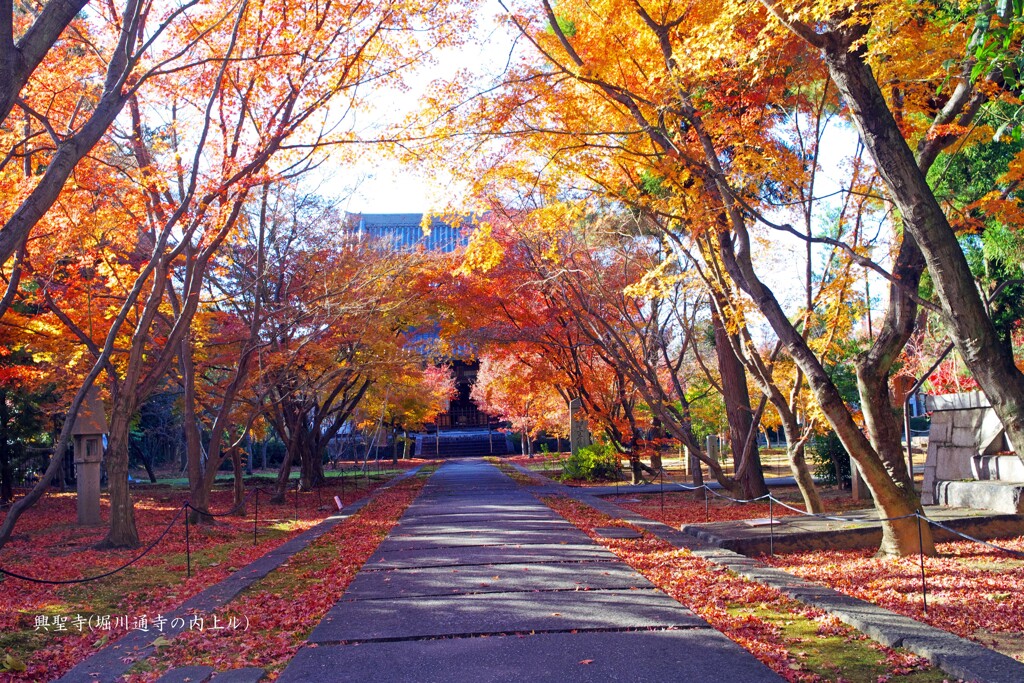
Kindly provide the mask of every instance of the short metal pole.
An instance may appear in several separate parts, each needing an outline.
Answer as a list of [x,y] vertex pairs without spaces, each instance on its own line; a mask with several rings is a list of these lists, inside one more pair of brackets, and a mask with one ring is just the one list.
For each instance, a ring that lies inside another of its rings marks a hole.
[[774,556],[774,527],[773,498],[769,497],[770,529],[770,555]]
[[298,479],[295,486],[294,507],[294,515],[295,521],[298,521],[298,514],[299,492],[299,483]]
[[923,614],[927,614],[927,593],[923,549],[923,533],[920,513],[915,513],[917,520],[919,540],[919,557],[921,576]]
[[186,502],[185,507],[186,511],[185,518],[186,552],[187,560],[187,576],[191,578],[191,563],[190,540],[190,507]]
[[665,502],[664,498],[665,494],[664,489],[664,468],[660,468],[660,496],[661,512],[664,513],[664,506]]
[[342,469],[341,476],[341,492],[340,497],[344,505],[345,489],[345,474],[344,469]]
[[708,489],[706,485],[702,487],[704,492],[706,519],[706,523],[710,522],[709,504],[709,500]]
[[254,547],[257,543],[258,523],[259,502],[259,498],[260,490],[258,487],[255,492],[255,507],[254,516],[253,537],[253,541]]

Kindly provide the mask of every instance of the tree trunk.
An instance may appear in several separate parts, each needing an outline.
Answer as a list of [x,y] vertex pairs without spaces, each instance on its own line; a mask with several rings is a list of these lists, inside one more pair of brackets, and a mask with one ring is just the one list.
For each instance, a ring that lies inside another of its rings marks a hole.
[[635,485],[644,483],[641,459],[634,451],[630,451],[629,456],[631,475],[631,484]]
[[1002,341],[986,310],[957,237],[932,192],[914,154],[906,142],[863,55],[863,48],[851,50],[846,42],[831,40],[823,50],[825,61],[886,186],[908,230],[916,240],[928,265],[950,335],[964,361],[1000,418],[1019,457],[1024,461],[1024,374],[1016,367],[1011,350]]
[[691,480],[693,486],[704,486],[704,480],[701,461],[694,455],[688,452],[689,464],[691,471]]
[[106,457],[106,465],[110,503],[110,524],[107,536],[97,547],[104,548],[137,548],[140,543],[135,521],[133,505],[128,480],[129,459],[128,446],[128,437],[130,414],[126,405],[129,401],[120,397],[115,403],[111,416]]
[[[750,449],[744,452],[750,430],[756,428],[753,422],[745,367],[735,354],[727,332],[717,312],[712,306],[712,319],[715,337],[715,347],[728,423],[730,440],[737,482],[743,493],[744,498],[750,499],[768,495],[756,439],[749,439]],[[751,460],[743,467],[745,459]]]
[[274,493],[269,502],[276,504],[282,504],[286,502],[286,497],[291,468],[294,461],[297,457],[295,446],[290,443],[287,445],[285,454],[277,476]]
[[142,461],[151,483],[157,483],[157,478],[152,465],[152,457],[144,453],[140,453],[140,458]]
[[805,441],[788,439],[787,452],[791,470],[803,498],[806,511],[812,513],[820,514],[825,512],[824,506],[813,480],[812,475],[806,461],[805,452]]
[[300,490],[309,491],[323,484],[325,480],[322,452],[317,448],[307,443],[300,457]]

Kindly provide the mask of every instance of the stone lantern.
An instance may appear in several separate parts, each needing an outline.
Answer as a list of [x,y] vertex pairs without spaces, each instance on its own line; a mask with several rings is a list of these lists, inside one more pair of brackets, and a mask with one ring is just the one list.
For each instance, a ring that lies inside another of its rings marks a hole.
[[76,468],[78,525],[94,525],[100,523],[100,468],[103,452],[102,437],[108,430],[103,403],[100,398],[98,388],[93,386],[87,394],[78,412],[72,431],[74,439],[74,461]]

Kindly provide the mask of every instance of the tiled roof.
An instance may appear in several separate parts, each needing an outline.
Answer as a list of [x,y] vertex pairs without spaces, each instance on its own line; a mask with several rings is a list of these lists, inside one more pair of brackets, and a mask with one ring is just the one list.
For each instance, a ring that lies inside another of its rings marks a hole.
[[450,252],[467,244],[472,228],[472,216],[464,217],[460,225],[454,226],[435,217],[431,218],[430,231],[426,234],[421,227],[423,214],[353,214],[351,218],[353,226],[360,236],[392,245],[395,249],[413,249],[421,246],[430,251]]

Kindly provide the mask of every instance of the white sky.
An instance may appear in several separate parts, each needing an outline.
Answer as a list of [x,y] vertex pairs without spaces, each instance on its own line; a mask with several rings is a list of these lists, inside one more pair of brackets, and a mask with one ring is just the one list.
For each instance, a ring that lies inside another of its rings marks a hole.
[[[373,147],[367,147],[356,166],[336,170],[330,187],[340,195],[348,195],[347,211],[366,213],[421,213],[444,208],[453,196],[458,197],[461,188],[453,185],[452,177],[427,177],[416,168],[403,165]],[[434,62],[407,75],[407,91],[380,91],[370,95],[371,100],[377,100],[375,113],[365,122],[358,122],[368,131],[398,123],[409,113],[417,108],[418,101],[427,90],[432,81],[454,77],[458,71],[471,67],[484,81],[490,81],[505,69],[514,40],[506,28],[498,27],[496,19],[503,11],[496,0],[485,0],[473,10],[479,13],[480,37],[472,38],[459,48],[450,48],[433,53]]]

